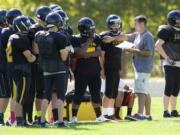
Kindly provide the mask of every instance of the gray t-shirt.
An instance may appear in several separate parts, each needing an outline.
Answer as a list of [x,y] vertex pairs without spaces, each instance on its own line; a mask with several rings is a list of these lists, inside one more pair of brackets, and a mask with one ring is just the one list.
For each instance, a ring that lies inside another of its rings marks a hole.
[[136,72],[143,73],[150,73],[152,72],[154,57],[154,40],[152,34],[148,31],[147,30],[142,33],[137,33],[129,34],[128,37],[128,41],[134,43],[135,45],[134,49],[135,48],[143,51],[149,51],[151,52],[151,56],[147,57],[142,56],[134,54],[132,58],[133,62],[133,65]]

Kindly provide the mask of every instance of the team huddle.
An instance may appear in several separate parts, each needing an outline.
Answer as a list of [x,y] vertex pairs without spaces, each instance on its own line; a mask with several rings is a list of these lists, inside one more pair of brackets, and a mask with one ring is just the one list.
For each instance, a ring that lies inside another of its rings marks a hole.
[[[180,117],[176,109],[176,101],[179,93],[180,79],[180,54],[177,53],[180,52],[180,11],[176,10],[170,11],[167,16],[168,21],[168,25],[160,26],[158,32],[158,39],[155,44],[152,34],[147,29],[147,18],[143,15],[136,16],[134,22],[135,32],[128,34],[122,33],[122,21],[120,16],[113,14],[109,15],[106,20],[107,30],[97,35],[95,23],[90,17],[84,17],[79,20],[78,25],[79,34],[75,35],[69,23],[69,17],[59,4],[54,4],[49,6],[42,6],[37,8],[36,13],[36,20],[31,17],[23,15],[20,9],[0,10],[0,104],[0,125],[18,126],[37,125],[40,127],[46,127],[50,124],[46,119],[46,113],[49,105],[50,106],[53,120],[52,124],[60,127],[67,128],[68,126],[64,121],[64,104],[66,97],[68,81],[74,79],[74,92],[72,104],[72,118],[70,122],[74,124],[78,122],[77,116],[79,108],[85,93],[88,87],[91,98],[92,105],[95,113],[97,122],[101,122],[118,121],[122,119],[119,114],[122,106],[127,106],[127,113],[126,120],[140,121],[141,120],[152,120],[151,111],[151,99],[149,91],[149,81],[153,66],[155,48],[159,52],[164,63],[166,85],[164,95],[164,118],[171,117]],[[132,55],[132,61],[135,75],[134,88],[129,87],[120,77],[121,67],[122,63],[121,59],[123,50]],[[138,111],[135,115],[131,115],[135,97],[138,97]],[[134,44],[132,48],[117,48],[125,40]],[[9,102],[10,106],[10,113],[8,122],[4,122],[4,114],[7,108]],[[171,102],[171,114],[168,112],[169,102]],[[33,120],[33,106],[35,106],[35,117]]]

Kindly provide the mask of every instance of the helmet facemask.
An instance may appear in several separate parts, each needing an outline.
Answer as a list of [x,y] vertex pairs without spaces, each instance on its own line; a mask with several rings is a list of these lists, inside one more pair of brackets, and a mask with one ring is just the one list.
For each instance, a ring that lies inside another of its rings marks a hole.
[[95,31],[95,26],[90,26],[92,27],[85,28],[81,33],[82,36],[89,38],[94,38],[96,32]]
[[120,20],[121,19],[112,19],[114,20],[110,20],[108,24],[108,27],[112,33],[117,33],[121,32],[122,24]]

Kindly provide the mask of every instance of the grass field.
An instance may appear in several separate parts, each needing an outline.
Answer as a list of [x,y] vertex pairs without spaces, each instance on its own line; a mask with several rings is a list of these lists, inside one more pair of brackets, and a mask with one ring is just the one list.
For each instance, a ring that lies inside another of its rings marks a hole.
[[[179,135],[180,133],[180,118],[176,119],[175,118],[167,119],[163,119],[162,116],[162,109],[163,111],[162,104],[162,98],[153,98],[152,101],[152,111],[153,119],[155,119],[151,122],[147,121],[135,122],[123,121],[111,123],[102,123],[86,122],[82,122],[76,125],[70,125],[70,129],[58,129],[54,127],[45,128],[41,129],[37,128],[30,128],[0,127],[0,135]],[[178,101],[178,107],[180,110],[180,101]],[[134,113],[135,111],[136,113],[137,107],[135,105]],[[123,110],[124,114],[126,113],[125,108]]]

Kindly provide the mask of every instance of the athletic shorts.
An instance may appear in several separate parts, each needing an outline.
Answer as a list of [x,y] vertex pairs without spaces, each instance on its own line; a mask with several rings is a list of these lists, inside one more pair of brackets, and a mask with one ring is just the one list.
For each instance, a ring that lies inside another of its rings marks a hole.
[[57,95],[57,98],[63,100],[63,102],[65,98],[66,86],[67,82],[66,84],[66,73],[57,73],[59,74],[45,75],[44,78],[44,93],[43,98],[48,100],[49,101],[50,101],[52,97],[52,93],[54,92],[53,89],[56,88],[56,91],[55,91]]
[[134,89],[134,93],[138,93],[149,94],[149,84],[150,74],[148,73],[137,73],[139,72],[135,73],[135,79],[134,86],[135,84]]
[[108,98],[115,99],[116,99],[117,95],[118,95],[118,91],[120,79],[120,72],[119,70],[115,71],[117,70],[114,71],[110,70],[109,71],[105,71],[106,80],[105,87],[105,94]]
[[34,93],[31,93],[32,97],[34,94],[35,93],[36,98],[42,99],[43,98],[44,84],[44,79],[43,72],[39,65],[40,64],[34,63],[36,64],[32,64],[31,71],[32,69],[32,75],[31,88],[30,86],[31,92],[35,92]]
[[13,81],[15,82],[15,86],[16,88],[14,93],[14,97],[13,97],[16,101],[17,102],[21,104],[23,104],[28,95],[27,94],[29,90],[31,81],[31,78],[29,74],[16,70],[15,70],[13,74]]
[[80,104],[87,89],[88,86],[89,90],[89,91],[91,95],[91,101],[98,104],[101,102],[101,98],[100,93],[101,83],[100,74],[89,75],[77,72],[76,71],[74,75],[75,77],[75,92],[74,99],[74,103],[79,105]]
[[165,76],[165,89],[164,93],[166,96],[170,96],[172,95],[176,97],[178,96],[180,87],[180,67],[172,66],[164,66]]

